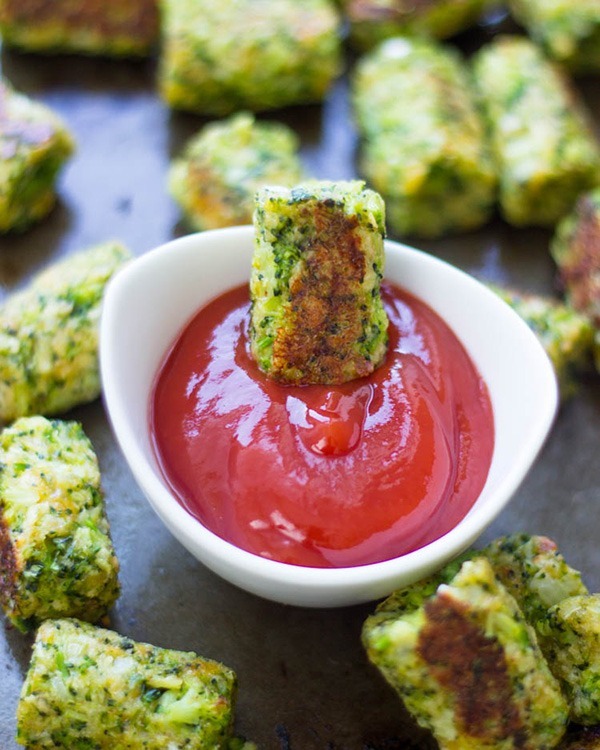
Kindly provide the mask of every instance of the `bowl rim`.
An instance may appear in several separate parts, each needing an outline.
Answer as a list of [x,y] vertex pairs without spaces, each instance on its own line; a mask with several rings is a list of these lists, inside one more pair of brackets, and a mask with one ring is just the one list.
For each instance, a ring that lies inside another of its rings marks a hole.
[[[115,437],[136,481],[154,510],[178,540],[202,562],[225,578],[233,571],[242,569],[261,579],[263,583],[254,588],[254,593],[283,601],[281,597],[269,597],[263,590],[266,583],[286,587],[294,587],[323,593],[339,587],[349,587],[365,590],[360,598],[350,597],[349,602],[367,601],[383,594],[378,591],[400,577],[420,577],[436,569],[471,545],[507,504],[526,475],[548,436],[558,407],[558,390],[552,365],[536,337],[523,320],[492,291],[464,271],[433,255],[393,240],[385,240],[386,252],[416,254],[423,263],[445,266],[469,285],[476,285],[481,293],[494,297],[531,345],[547,363],[540,363],[542,375],[538,385],[544,392],[545,410],[532,427],[527,443],[494,490],[495,501],[474,505],[465,517],[444,535],[416,550],[388,560],[347,567],[321,568],[289,564],[265,558],[240,548],[209,530],[183,507],[168,487],[156,460],[152,465],[129,419],[119,384],[112,374],[116,371],[114,333],[122,325],[119,310],[136,278],[160,265],[164,257],[186,252],[200,244],[211,244],[229,238],[248,244],[253,227],[248,225],[190,234],[167,242],[139,256],[122,268],[110,281],[105,291],[100,330],[100,365],[105,408]],[[375,583],[378,592],[373,596],[367,590]],[[253,586],[236,584],[252,592]],[[209,300],[200,301],[192,313]],[[179,330],[173,334],[172,341],[176,340]],[[166,350],[161,353],[160,360],[164,358]]]

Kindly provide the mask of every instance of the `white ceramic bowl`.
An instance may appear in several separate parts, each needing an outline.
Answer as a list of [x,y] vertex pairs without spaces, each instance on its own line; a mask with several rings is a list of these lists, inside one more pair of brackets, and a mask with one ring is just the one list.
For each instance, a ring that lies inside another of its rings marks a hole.
[[394,242],[386,241],[386,277],[428,303],[447,322],[462,341],[487,384],[491,398],[495,422],[495,445],[491,467],[484,489],[468,515],[448,534],[416,551],[381,563],[338,569],[300,567],[265,559],[233,546],[204,527],[179,504],[162,475],[153,452],[149,430],[149,401],[155,375],[165,354],[186,323],[200,307],[216,295],[249,279],[254,230],[248,226],[200,233],[177,239],[132,261],[111,282],[106,291],[101,326],[100,356],[105,401],[115,435],[138,483],[158,515],[174,535],[196,558],[227,580],[250,592],[279,602],[305,606],[328,607],[347,605],[376,599],[431,572],[468,547],[507,504],[533,462],[551,427],[558,401],[555,377],[547,356],[527,326],[504,302],[470,276],[435,257]]

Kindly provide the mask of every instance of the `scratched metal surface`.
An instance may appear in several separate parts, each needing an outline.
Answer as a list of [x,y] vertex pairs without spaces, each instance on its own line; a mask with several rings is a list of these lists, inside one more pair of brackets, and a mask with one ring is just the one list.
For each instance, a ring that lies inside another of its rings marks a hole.
[[[367,662],[360,644],[360,627],[372,605],[333,610],[312,610],[282,606],[253,597],[216,578],[178,545],[155,517],[136,486],[112,436],[100,401],[67,415],[81,420],[98,453],[116,550],[121,561],[123,593],[112,615],[112,626],[121,633],[162,646],[193,650],[224,662],[238,671],[240,687],[236,729],[267,750],[387,750],[435,747],[430,738],[412,723],[387,685]],[[3,295],[23,283],[30,274],[56,258],[110,237],[121,238],[138,255],[182,232],[177,210],[164,190],[168,159],[203,122],[200,118],[171,114],[155,96],[153,64],[66,58],[43,58],[3,52],[2,69],[18,88],[48,103],[64,116],[76,135],[79,151],[60,179],[60,203],[47,221],[22,236],[0,239],[0,281]],[[590,589],[600,590],[600,546],[597,542],[600,495],[600,386],[592,377],[561,410],[552,433],[532,471],[510,505],[486,533],[484,540],[517,529],[554,536],[570,562],[583,570]],[[547,252],[548,234],[540,231],[515,231],[498,220],[480,232],[443,241],[418,244],[481,277],[541,292],[552,292],[555,273]],[[273,114],[296,128],[302,136],[302,153],[309,169],[319,177],[342,178],[354,176],[355,137],[350,118],[345,82],[337,85],[324,105]],[[16,750],[14,714],[20,688],[28,663],[31,641],[0,621],[0,749]],[[600,128],[600,98],[594,93],[598,83],[592,79],[579,83]]]

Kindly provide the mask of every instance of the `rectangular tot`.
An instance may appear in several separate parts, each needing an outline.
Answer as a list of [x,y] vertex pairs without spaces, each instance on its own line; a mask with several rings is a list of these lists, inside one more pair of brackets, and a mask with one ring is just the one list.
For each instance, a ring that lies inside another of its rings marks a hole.
[[595,0],[509,0],[510,12],[525,28],[534,41],[541,45],[549,56],[577,73],[592,73],[600,70],[600,4]]
[[516,290],[490,285],[491,289],[495,292],[520,315],[537,336],[553,364],[562,397],[567,398],[576,392],[576,374],[589,368],[594,346],[594,329],[589,319],[568,304],[548,296],[520,292]]
[[98,397],[101,389],[98,360],[98,327],[104,287],[113,274],[130,258],[129,251],[120,243],[108,242],[58,261],[36,276],[26,288],[8,297],[0,307],[0,420],[7,421],[32,414],[55,415]]
[[119,595],[118,564],[109,534],[109,525],[105,514],[98,463],[93,449],[80,424],[73,422],[50,421],[36,415],[20,419],[0,433],[0,601],[9,620],[22,630],[30,629],[45,619],[71,616],[94,622],[104,616]]
[[387,318],[380,296],[380,282],[383,276],[385,219],[383,201],[377,193],[364,188],[364,182],[311,182],[291,188],[265,187],[257,192],[254,224],[256,230],[250,289],[252,303],[250,337],[252,353],[260,368],[277,381],[299,384],[318,383],[327,384],[340,383],[367,375],[383,360],[387,346]]
[[163,19],[163,42],[159,73],[159,87],[163,98],[170,107],[213,115],[225,115],[241,109],[262,110],[322,100],[333,80],[341,71],[341,46],[338,14],[330,0],[263,0],[210,0],[200,3],[189,0],[161,0]]
[[199,657],[194,653],[164,649],[136,641],[70,618],[45,622],[38,631],[28,672],[17,709],[17,741],[31,750],[49,750],[57,748],[95,748],[99,750],[166,750],[170,748],[185,748],[189,750],[226,750],[232,724],[236,689],[235,673],[221,664]]
[[267,185],[294,185],[303,179],[303,170],[298,154],[299,142],[295,133],[283,123],[256,121],[250,113],[239,113],[226,120],[206,125],[188,142],[182,154],[172,163],[169,174],[169,190],[180,206],[189,225],[198,231],[251,223],[254,209],[254,197],[258,188]]
[[495,576],[490,563],[482,556],[463,563],[449,581],[435,587],[418,584],[414,595],[396,596],[366,620],[363,630],[363,641],[370,659],[400,696],[419,724],[431,730],[442,750],[548,750],[557,746],[566,730],[568,707],[539,649],[534,632],[524,619],[515,601]]
[[496,194],[496,176],[482,120],[476,106],[466,66],[454,49],[423,39],[399,37],[385,42],[358,62],[353,81],[353,102],[357,124],[362,140],[360,168],[368,183],[384,196],[389,227],[394,234],[434,237],[479,227],[489,219],[494,209]]
[[370,49],[380,42],[391,37],[406,34],[445,39],[467,29],[476,23],[490,4],[489,0],[429,0],[425,2],[415,2],[415,0],[342,0],[342,5],[350,25],[350,40],[360,50]]
[[475,81],[492,136],[492,146],[499,174],[500,188],[500,207],[505,219],[515,226],[539,225],[552,226],[571,210],[579,194],[598,184],[600,180],[600,150],[582,101],[560,68],[546,59],[539,47],[524,37],[499,37],[481,49],[472,59]]
[[2,159],[0,173],[0,233],[23,230],[46,216],[52,209],[56,201],[55,184],[59,172],[74,150],[74,141],[64,122],[48,107],[16,91],[4,80],[0,79],[0,154]]
[[150,54],[158,41],[159,31],[159,20],[157,0],[105,0],[91,3],[87,0],[0,0],[0,30],[4,44],[31,52],[67,52],[109,56],[138,56]]

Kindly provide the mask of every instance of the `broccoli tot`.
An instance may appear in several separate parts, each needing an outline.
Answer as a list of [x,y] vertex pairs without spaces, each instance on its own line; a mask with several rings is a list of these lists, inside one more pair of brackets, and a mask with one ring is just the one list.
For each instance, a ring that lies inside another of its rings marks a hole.
[[493,290],[522,317],[536,335],[552,362],[563,398],[570,396],[576,389],[575,374],[589,368],[594,342],[594,329],[588,318],[576,310],[570,305],[550,297],[489,285]]
[[331,0],[205,0],[199,3],[192,0],[161,0],[163,41],[159,73],[159,87],[162,96],[170,107],[211,115],[225,115],[243,109],[257,111],[322,100],[341,68],[341,45],[338,15]]
[[568,709],[557,682],[550,672],[537,644],[534,632],[526,622],[514,599],[495,576],[490,563],[483,557],[476,557],[440,575],[448,580],[435,588],[417,583],[415,595],[411,597],[409,587],[405,596],[383,604],[364,624],[363,641],[370,659],[399,694],[419,724],[431,730],[442,750],[548,750],[557,746],[564,733],[568,717]]
[[472,26],[482,15],[490,0],[430,0],[426,2],[414,2],[414,0],[341,0],[350,25],[350,39],[358,49],[370,49],[384,39],[403,34],[425,35],[440,39],[448,38]]
[[137,642],[113,632],[71,619],[47,621],[40,627],[35,642],[30,666],[21,694],[17,712],[17,741],[32,750],[53,750],[57,748],[93,748],[97,750],[163,750],[179,748],[190,750],[227,750],[231,734],[236,688],[236,675],[223,665],[188,652],[175,651]]
[[519,604],[528,622],[535,627],[546,618],[547,612],[550,607],[569,597],[588,593],[579,572],[568,565],[554,541],[544,536],[532,536],[525,534],[513,534],[496,540],[481,551],[491,563],[496,575]]
[[594,72],[600,70],[600,6],[596,0],[526,0],[509,0],[510,9],[514,16],[526,29],[531,37],[543,47],[547,55],[576,72]]
[[55,415],[99,397],[101,387],[98,362],[98,327],[103,293],[106,283],[131,255],[120,243],[110,242],[99,245],[55,263],[35,277],[29,286],[8,298],[0,307],[0,420],[10,421],[19,417],[36,414]]
[[0,0],[0,28],[4,44],[32,52],[68,52],[112,56],[136,56],[149,54],[158,41],[159,31],[158,10],[156,0],[105,0],[91,3],[86,0]]
[[517,534],[496,540],[482,551],[491,563],[497,576],[517,601],[527,620],[535,629],[541,649],[554,676],[558,679],[569,702],[572,720],[581,724],[600,724],[600,595],[589,595],[579,573],[568,565],[553,541],[545,537]]
[[580,193],[600,183],[600,150],[583,104],[560,69],[549,61],[535,44],[523,37],[498,37],[474,56],[473,67],[475,81],[492,136],[492,145],[500,179],[500,208],[506,220],[516,226],[534,225],[552,226],[570,210]]
[[541,644],[553,674],[557,677],[570,704],[572,720],[577,723],[587,725],[600,723],[600,594],[590,595],[581,594],[563,599],[548,610],[546,619],[539,627]]
[[55,183],[60,170],[74,151],[74,141],[64,122],[49,108],[13,90],[7,82],[0,79],[0,147],[2,158],[0,165],[0,233],[11,231],[21,231],[45,217],[52,209],[56,200]]
[[302,384],[315,383],[328,384],[341,383],[370,374],[382,362],[387,346],[387,318],[380,296],[380,283],[383,273],[384,203],[378,194],[365,188],[362,182],[308,182],[293,188],[264,187],[257,194],[255,216],[256,237],[250,286],[252,304],[250,332],[252,354],[262,370],[275,379],[285,383]]
[[108,522],[105,516],[98,464],[92,446],[77,422],[50,421],[42,417],[25,417],[0,433],[0,601],[10,621],[22,630],[30,629],[44,619],[71,616],[94,622],[104,615],[119,595],[118,564],[110,539]]
[[303,178],[303,171],[297,154],[299,146],[298,140],[293,131],[282,124],[255,121],[252,115],[242,112],[225,121],[209,124],[190,140],[183,153],[170,167],[169,186],[172,195],[182,208],[188,223],[197,230],[251,223],[254,206],[254,196],[257,189],[265,185],[294,185]]
[[360,169],[367,182],[385,198],[389,230],[400,236],[409,235],[433,237],[478,228],[489,219],[494,209],[496,194],[496,175],[482,119],[477,109],[467,68],[457,53],[449,47],[422,39],[399,37],[387,41],[359,61],[353,80],[353,104],[358,127],[362,139]]
[[597,368],[600,372],[600,188],[579,197],[573,211],[561,221],[557,228],[551,244],[551,253],[558,267],[559,277],[569,302],[575,309],[589,318],[595,328],[594,352]]

